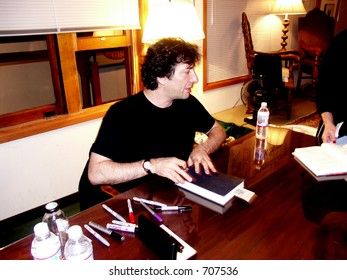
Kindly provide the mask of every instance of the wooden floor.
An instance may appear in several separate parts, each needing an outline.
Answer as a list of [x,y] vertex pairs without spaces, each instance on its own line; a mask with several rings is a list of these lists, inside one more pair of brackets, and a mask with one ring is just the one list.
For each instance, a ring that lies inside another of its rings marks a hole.
[[[286,112],[279,112],[275,114],[270,115],[270,120],[271,124],[278,125],[285,125],[293,123],[296,120],[303,117],[315,112],[316,110],[316,105],[315,101],[309,99],[304,97],[300,97],[294,96],[292,102],[291,120],[286,119]],[[250,125],[243,120],[247,117],[251,117],[253,114],[246,114],[247,109],[245,105],[242,105],[217,113],[213,115],[216,119],[226,122],[231,122],[236,124],[240,126],[246,126],[244,127],[254,128],[254,126]]]

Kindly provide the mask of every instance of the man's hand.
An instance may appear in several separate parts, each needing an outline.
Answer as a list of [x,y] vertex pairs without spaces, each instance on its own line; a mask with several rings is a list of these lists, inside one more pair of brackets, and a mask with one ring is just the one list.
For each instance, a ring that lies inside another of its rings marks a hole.
[[188,167],[187,162],[186,162],[175,157],[170,157],[166,158],[157,158],[151,159],[152,171],[153,173],[163,177],[165,177],[169,179],[175,183],[183,183],[187,181],[191,182],[193,178],[186,172]]
[[202,146],[197,145],[192,151],[189,157],[188,162],[188,166],[194,166],[195,172],[199,174],[202,172],[201,168],[203,168],[203,171],[207,174],[216,173],[217,171],[210,157],[206,151],[202,148]]

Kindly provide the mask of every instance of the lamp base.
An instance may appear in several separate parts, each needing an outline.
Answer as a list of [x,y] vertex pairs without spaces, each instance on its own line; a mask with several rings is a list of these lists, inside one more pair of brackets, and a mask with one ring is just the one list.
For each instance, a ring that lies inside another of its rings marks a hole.
[[288,28],[289,24],[289,19],[287,18],[286,17],[283,21],[283,27],[282,31],[283,35],[281,36],[282,40],[281,45],[282,47],[280,51],[286,51],[287,42],[285,41],[288,39],[288,35],[287,34],[289,30]]

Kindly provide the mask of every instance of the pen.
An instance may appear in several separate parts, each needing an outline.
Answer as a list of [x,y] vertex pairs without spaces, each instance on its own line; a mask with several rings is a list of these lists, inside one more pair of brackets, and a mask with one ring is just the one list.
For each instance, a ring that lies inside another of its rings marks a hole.
[[134,200],[140,202],[142,201],[143,202],[147,204],[149,204],[155,206],[167,206],[166,204],[159,202],[145,199],[136,197],[133,197]]
[[83,226],[96,238],[105,245],[108,246],[110,246],[110,243],[108,241],[95,231],[89,226],[86,224]]
[[102,207],[107,211],[110,213],[119,220],[125,222],[127,221],[120,215],[107,206],[108,205],[102,204]]
[[109,235],[114,238],[118,239],[118,240],[122,241],[126,238],[125,237],[113,231],[111,231],[111,230],[100,225],[91,221],[89,223],[90,226],[103,232]]
[[134,223],[120,222],[122,221],[116,220],[112,220],[112,223],[115,224],[123,226],[132,227],[138,227],[138,225]]
[[156,206],[155,205],[154,210],[167,211],[174,211],[187,212],[192,210],[192,207],[188,206]]
[[130,199],[127,199],[128,208],[129,214],[129,219],[131,223],[134,223],[135,221],[134,215]]
[[148,210],[148,212],[154,216],[159,222],[162,222],[163,221],[161,217],[156,213],[147,205],[143,202],[141,201],[139,201],[143,207],[147,210]]
[[137,228],[134,226],[118,225],[119,224],[109,223],[105,226],[109,229],[112,230],[116,230],[128,232],[132,232],[132,233],[136,232]]

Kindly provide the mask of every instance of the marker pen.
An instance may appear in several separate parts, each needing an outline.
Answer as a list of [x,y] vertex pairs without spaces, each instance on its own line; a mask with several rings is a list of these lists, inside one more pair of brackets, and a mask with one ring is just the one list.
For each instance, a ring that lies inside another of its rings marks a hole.
[[129,214],[129,219],[131,223],[134,223],[135,221],[134,215],[130,199],[127,199],[127,202]]
[[133,197],[134,200],[140,202],[142,201],[143,202],[147,204],[149,204],[155,206],[167,206],[166,204],[159,202],[145,199],[136,197]]
[[116,220],[112,220],[112,223],[115,224],[122,226],[134,227],[138,227],[138,225],[134,223],[121,222],[121,221]]
[[103,237],[99,234],[86,224],[83,226],[96,238],[105,245],[108,246],[110,246],[110,243]]
[[117,230],[126,232],[130,232],[134,233],[136,231],[136,227],[134,226],[129,226],[119,225],[111,223],[109,223],[106,225],[107,229],[113,230]]
[[111,208],[104,204],[102,204],[102,206],[104,209],[110,213],[116,218],[121,221],[126,222],[126,220],[120,215],[111,209]]
[[90,226],[103,232],[109,235],[114,238],[118,239],[118,240],[122,241],[126,238],[125,237],[115,232],[110,230],[110,229],[104,227],[91,221],[89,223]]
[[172,211],[187,212],[192,210],[192,207],[188,206],[156,206],[155,205],[154,210],[165,211]]
[[160,222],[162,223],[163,221],[161,217],[156,213],[147,205],[144,202],[140,201],[141,205],[152,215]]

